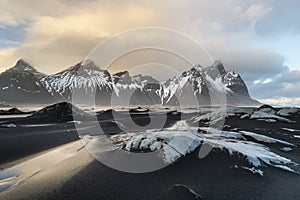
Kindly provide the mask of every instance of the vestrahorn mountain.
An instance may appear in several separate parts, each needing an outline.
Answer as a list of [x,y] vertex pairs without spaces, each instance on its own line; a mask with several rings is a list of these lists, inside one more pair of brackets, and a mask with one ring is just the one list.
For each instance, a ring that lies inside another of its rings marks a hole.
[[[150,76],[138,75],[132,76],[126,71],[112,74],[107,71],[100,68],[91,60],[79,63],[67,69],[52,75],[47,75],[39,72],[23,60],[19,60],[16,65],[0,74],[0,102],[9,103],[43,103],[41,104],[65,101],[72,102],[72,92],[78,91],[87,97],[89,96],[93,97],[97,105],[118,105],[122,106],[135,105],[152,105],[157,104],[166,105],[185,106],[197,104],[201,105],[220,104],[225,102],[229,105],[256,105],[260,103],[252,99],[249,95],[247,87],[241,76],[233,71],[226,71],[223,65],[220,61],[215,61],[214,64],[208,67],[195,66],[189,70],[184,72],[179,76],[160,82]],[[218,102],[218,98],[225,100]]]

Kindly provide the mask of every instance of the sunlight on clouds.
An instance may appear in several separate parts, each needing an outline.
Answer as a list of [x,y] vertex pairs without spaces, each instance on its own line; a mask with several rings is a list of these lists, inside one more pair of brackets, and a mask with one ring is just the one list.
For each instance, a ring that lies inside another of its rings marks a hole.
[[[145,25],[154,25],[153,22],[158,20],[159,14],[139,5],[131,4],[121,7],[116,4],[97,2],[91,3],[82,3],[80,9],[76,8],[70,7],[68,12],[64,15],[56,15],[55,10],[49,11],[44,14],[35,13],[37,16],[33,18],[26,29],[27,38],[24,43],[14,50],[1,50],[3,54],[9,54],[1,64],[7,67],[13,65],[18,58],[23,58],[32,64],[38,69],[47,73],[51,73],[59,71],[66,67],[81,61],[96,45],[111,35],[129,29]],[[67,9],[63,3],[55,2],[59,8],[57,12],[60,13],[60,9]],[[25,19],[30,17],[24,14]],[[30,9],[23,7],[24,10]],[[44,3],[35,3],[39,5]]]
[[15,48],[9,48],[7,49],[0,49],[0,73],[4,71],[9,67],[10,67],[16,62],[15,57]]

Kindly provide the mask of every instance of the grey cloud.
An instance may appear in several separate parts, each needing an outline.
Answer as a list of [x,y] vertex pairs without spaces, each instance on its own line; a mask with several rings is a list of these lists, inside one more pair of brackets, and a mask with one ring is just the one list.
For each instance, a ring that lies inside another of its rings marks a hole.
[[296,0],[283,1],[279,0],[275,0],[273,1],[266,1],[267,5],[270,5],[272,8],[272,12],[269,13],[263,17],[256,23],[256,27],[255,28],[258,33],[262,35],[282,35],[287,33],[292,34],[299,34],[300,32],[300,22],[299,18],[300,8],[300,1]]
[[289,83],[295,83],[299,82],[300,84],[300,70],[291,70],[289,71],[288,71],[282,74],[280,74],[280,76],[276,78],[276,81],[280,82]]
[[274,98],[278,96],[287,97],[299,97],[300,91],[300,71],[296,70],[289,70],[291,71],[284,72],[273,78],[271,82],[267,83],[263,83],[263,81],[259,83],[255,84],[254,83],[253,81],[247,81],[247,84],[253,97],[261,99],[268,98]]
[[288,67],[284,64],[285,60],[284,56],[268,51],[260,49],[252,49],[237,49],[225,51],[223,48],[221,52],[216,52],[216,57],[224,62],[227,67],[227,69],[234,70],[243,75],[247,80],[251,80],[264,79],[276,76],[284,72],[288,72]]

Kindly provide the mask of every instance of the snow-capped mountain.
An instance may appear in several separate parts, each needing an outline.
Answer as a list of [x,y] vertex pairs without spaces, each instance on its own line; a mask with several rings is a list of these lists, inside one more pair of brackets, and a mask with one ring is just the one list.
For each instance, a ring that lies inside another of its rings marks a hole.
[[43,85],[41,84],[40,79],[44,75],[36,70],[23,60],[19,60],[14,67],[7,70],[0,74],[0,102],[7,102],[30,103],[48,103],[53,102],[52,97]]
[[163,103],[166,104],[175,104],[184,102],[188,105],[194,105],[196,100],[200,105],[204,104],[207,105],[212,103],[215,104],[220,104],[224,103],[233,105],[246,104],[258,104],[258,102],[252,99],[249,95],[247,87],[245,83],[240,76],[233,71],[226,71],[223,65],[220,61],[215,61],[214,64],[208,67],[201,67],[199,64],[189,70],[184,72],[178,77],[174,77],[162,83],[163,89],[162,95]]
[[63,101],[72,101],[72,94],[75,91],[84,97],[79,103],[93,103],[86,101],[95,98],[97,104],[104,105],[151,105],[155,104],[174,105],[193,105],[198,104],[205,105],[210,104],[212,95],[226,97],[227,103],[235,105],[242,104],[258,104],[258,102],[250,98],[247,87],[241,77],[233,71],[227,72],[221,62],[217,61],[211,66],[205,68],[197,65],[187,71],[183,72],[180,76],[171,78],[163,82],[158,81],[152,77],[140,75],[132,76],[126,71],[110,74],[107,70],[103,70],[97,66],[90,60],[79,63],[61,72],[51,75],[47,75],[40,73],[23,60],[19,60],[14,67],[4,72],[0,76],[0,101],[18,103],[45,103]]

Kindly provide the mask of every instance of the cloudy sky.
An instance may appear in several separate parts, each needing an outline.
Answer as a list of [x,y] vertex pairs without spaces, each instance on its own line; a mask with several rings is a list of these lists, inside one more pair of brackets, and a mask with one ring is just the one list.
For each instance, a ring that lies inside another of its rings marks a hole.
[[114,1],[102,0],[81,1],[77,0],[52,0],[47,1],[25,0],[0,0],[0,73],[13,65],[21,57],[43,73],[55,73],[84,59],[87,54],[100,42],[117,33],[139,27],[150,26],[170,28],[186,34],[205,46],[209,53],[214,59],[222,61],[227,69],[232,69],[241,74],[248,86],[252,96],[262,101],[277,104],[285,104],[300,105],[300,61],[299,57],[300,47],[300,1],[294,0],[280,1],[282,0],[249,1],[227,0],[223,1],[213,0],[192,0],[183,1],[167,0],[163,1],[149,0],[134,1],[130,0],[118,0]]

